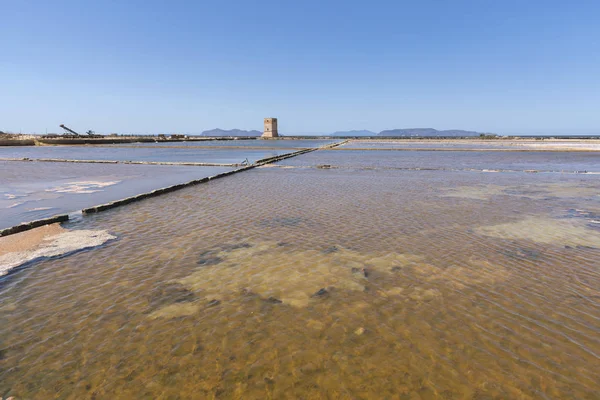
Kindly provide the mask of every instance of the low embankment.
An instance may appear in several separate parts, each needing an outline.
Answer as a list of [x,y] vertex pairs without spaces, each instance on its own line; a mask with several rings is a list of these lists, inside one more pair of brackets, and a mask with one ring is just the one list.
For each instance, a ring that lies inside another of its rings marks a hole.
[[0,139],[0,146],[31,146],[35,145],[35,140],[33,139]]
[[174,142],[195,141],[199,142],[212,141],[252,140],[258,139],[254,137],[243,138],[235,137],[198,137],[176,138],[171,138],[152,136],[122,136],[90,137],[83,136],[77,137],[66,137],[62,136],[50,137],[45,137],[29,135],[16,135],[12,136],[0,137],[0,146],[26,146],[75,145],[93,145],[116,144],[147,143],[167,143]]

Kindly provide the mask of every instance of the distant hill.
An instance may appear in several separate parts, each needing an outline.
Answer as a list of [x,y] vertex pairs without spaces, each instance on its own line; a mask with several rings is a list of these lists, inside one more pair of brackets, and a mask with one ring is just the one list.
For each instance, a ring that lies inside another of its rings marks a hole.
[[262,132],[254,130],[249,131],[245,130],[236,129],[226,130],[220,129],[216,129],[208,130],[202,132],[201,136],[222,137],[258,137],[262,135]]
[[349,131],[338,131],[331,134],[330,136],[352,137],[369,136],[377,136],[377,133],[367,130],[351,130]]
[[[438,130],[431,128],[411,128],[407,129],[399,129],[387,130],[377,133],[367,130],[360,130],[338,131],[326,136],[345,137],[367,137],[371,136],[390,137],[438,137],[442,136],[451,137],[474,136],[479,136],[481,133],[473,131],[459,130]],[[201,136],[220,137],[260,137],[263,133],[254,129],[250,131],[238,129],[225,130],[217,128],[211,130],[207,130],[201,133]]]
[[380,132],[377,136],[449,136],[453,137],[468,136],[479,136],[481,133],[473,131],[457,130],[438,130],[431,128],[411,128],[407,129],[401,129],[385,130]]

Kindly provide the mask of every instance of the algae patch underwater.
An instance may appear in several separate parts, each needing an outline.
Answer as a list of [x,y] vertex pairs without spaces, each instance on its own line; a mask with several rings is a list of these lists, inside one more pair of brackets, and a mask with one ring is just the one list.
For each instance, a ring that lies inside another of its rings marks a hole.
[[[246,243],[242,246],[223,247],[203,252],[193,273],[183,278],[172,281],[206,300],[217,301],[226,301],[247,293],[253,293],[267,301],[302,308],[326,298],[335,291],[358,292],[369,290],[369,284],[373,284],[374,294],[382,298],[395,297],[403,301],[427,302],[441,297],[441,292],[428,288],[434,281],[442,282],[450,288],[457,288],[505,279],[508,274],[506,269],[475,259],[469,265],[438,267],[428,262],[423,256],[391,252],[383,254],[365,253],[337,246],[323,250],[310,250],[294,248],[274,242]],[[189,316],[201,308],[198,301],[190,303],[169,304],[152,312],[151,318]]]

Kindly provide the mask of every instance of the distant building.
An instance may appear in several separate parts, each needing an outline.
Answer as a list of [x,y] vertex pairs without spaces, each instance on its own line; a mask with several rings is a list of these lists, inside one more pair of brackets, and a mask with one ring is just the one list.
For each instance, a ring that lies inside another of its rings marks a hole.
[[277,118],[265,118],[264,121],[264,131],[261,137],[266,138],[270,138],[279,137],[278,132]]

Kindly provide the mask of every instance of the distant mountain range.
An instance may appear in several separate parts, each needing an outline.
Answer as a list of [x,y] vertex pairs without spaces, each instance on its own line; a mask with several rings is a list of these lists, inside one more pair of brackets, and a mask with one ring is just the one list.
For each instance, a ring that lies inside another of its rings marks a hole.
[[224,137],[258,137],[262,135],[262,132],[254,130],[249,131],[245,130],[236,129],[226,130],[220,129],[216,129],[208,130],[202,132],[201,136]]
[[338,131],[331,134],[329,135],[332,136],[340,136],[350,137],[371,136],[377,136],[377,133],[367,130],[351,130],[349,131]]
[[[409,128],[407,129],[399,129],[385,130],[378,133],[367,130],[359,130],[339,131],[323,136],[348,137],[372,137],[376,136],[383,137],[452,137],[475,136],[480,136],[480,132],[461,130],[438,130],[431,128]],[[245,130],[237,129],[225,130],[216,128],[202,132],[201,136],[224,137],[260,137],[262,132],[255,130]]]
[[393,137],[452,137],[475,136],[480,136],[480,132],[461,130],[438,130],[431,128],[409,128],[405,129],[401,129],[385,130],[377,133],[367,130],[361,130],[339,131],[332,134],[329,136],[348,137],[362,137],[366,136]]
[[478,136],[482,133],[479,132],[462,130],[438,130],[431,128],[411,128],[407,129],[401,129],[385,130],[380,132],[377,136],[441,136],[450,137],[473,136]]

